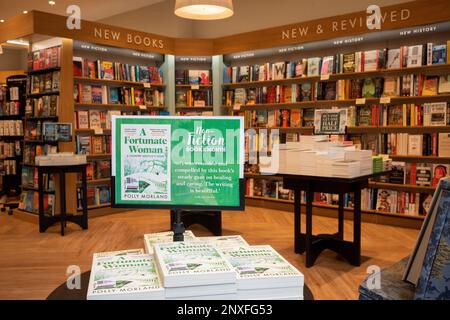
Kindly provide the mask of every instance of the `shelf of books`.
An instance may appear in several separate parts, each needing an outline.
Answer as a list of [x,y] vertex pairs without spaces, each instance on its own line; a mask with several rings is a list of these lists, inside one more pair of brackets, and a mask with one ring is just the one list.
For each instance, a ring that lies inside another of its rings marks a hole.
[[[281,143],[298,141],[301,135],[315,134],[315,119],[321,109],[346,109],[346,131],[344,135],[330,137],[364,149],[373,149],[373,155],[386,154],[391,157],[394,170],[392,176],[370,183],[369,189],[363,191],[363,210],[367,213],[423,219],[439,178],[450,175],[450,60],[447,56],[450,44],[444,32],[426,38],[426,45],[421,37],[400,38],[394,41],[377,41],[341,46],[335,45],[323,50],[273,50],[242,54],[231,54],[224,56],[223,93],[222,107],[231,115],[244,116],[246,129],[254,129],[255,139],[246,138],[246,160],[252,151],[257,153],[260,140],[268,141],[268,152],[277,138]],[[248,199],[273,201],[283,203],[293,203],[293,193],[283,188],[281,180],[259,175],[259,165],[247,163],[245,168],[247,181],[246,195]],[[334,195],[316,194],[316,206],[335,206],[338,200]],[[346,195],[346,207],[353,207],[352,195]],[[270,133],[279,129],[279,137]]]
[[[88,161],[87,177],[88,181],[87,200],[89,209],[106,207],[110,205],[111,197],[110,187],[111,167],[111,120],[113,115],[168,115],[165,104],[165,92],[166,86],[163,81],[162,66],[164,59],[163,55],[153,54],[74,41],[73,62],[74,106],[74,131],[76,142],[75,153],[80,154],[86,154]],[[80,189],[77,185],[77,209],[81,210],[81,194]]]
[[5,196],[4,204],[9,202],[20,195],[21,191],[21,182],[20,178],[21,172],[21,158],[23,147],[23,115],[25,107],[25,98],[27,78],[21,75],[7,77],[5,86],[0,86],[0,197]]
[[175,57],[175,109],[177,115],[190,116],[213,116],[213,98],[212,75],[212,61],[211,57]]
[[[35,214],[39,214],[38,189],[38,179],[37,168],[35,165],[35,157],[41,155],[58,152],[58,143],[46,141],[44,134],[44,123],[53,122],[57,122],[60,108],[61,72],[61,46],[57,45],[40,49],[33,49],[28,56],[28,82],[24,115],[24,134],[23,165],[21,175],[22,192],[19,205],[19,210]],[[55,215],[56,192],[54,179],[54,175],[44,175],[44,213],[48,215]]]

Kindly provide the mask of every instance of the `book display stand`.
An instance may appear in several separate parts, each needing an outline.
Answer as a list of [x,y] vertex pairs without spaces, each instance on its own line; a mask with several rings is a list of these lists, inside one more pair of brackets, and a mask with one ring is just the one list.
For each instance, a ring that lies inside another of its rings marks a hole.
[[177,219],[177,215],[181,215],[181,220],[185,228],[189,228],[191,225],[198,224],[204,227],[216,236],[222,236],[222,212],[220,211],[171,211],[171,225],[173,225]]

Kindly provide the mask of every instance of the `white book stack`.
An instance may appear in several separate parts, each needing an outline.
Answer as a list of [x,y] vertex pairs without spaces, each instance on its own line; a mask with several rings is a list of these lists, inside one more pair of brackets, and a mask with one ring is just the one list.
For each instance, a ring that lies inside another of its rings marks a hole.
[[373,173],[373,168],[372,151],[370,150],[357,150],[353,151],[349,151],[345,152],[345,161],[356,161],[360,162],[360,171],[359,176],[369,175]]
[[[172,230],[167,232],[162,232],[158,233],[146,234],[144,236],[144,242],[146,253],[151,254],[155,253],[154,252],[154,247],[153,249],[154,244],[159,243],[169,243],[173,242],[173,238],[174,234]],[[190,241],[194,241],[197,239],[196,238],[192,231],[188,230],[187,229],[184,233],[184,241],[188,242]]]
[[182,242],[155,244],[154,247],[157,264],[165,291],[167,299],[211,300],[236,299],[236,274],[233,268],[224,257],[222,252],[213,243],[204,241],[193,241],[191,242]]
[[342,178],[352,178],[356,177],[361,176],[360,172],[360,162],[358,161],[337,161],[332,164],[333,170],[333,177]]
[[270,246],[251,246],[237,250],[224,252],[225,256],[236,271],[237,275],[237,298],[240,300],[250,300],[254,299],[263,300],[303,300],[304,275],[282,257]]
[[161,284],[153,256],[151,255],[114,255],[95,258],[93,260],[88,290],[87,297],[88,300],[162,300],[165,296],[165,291]]

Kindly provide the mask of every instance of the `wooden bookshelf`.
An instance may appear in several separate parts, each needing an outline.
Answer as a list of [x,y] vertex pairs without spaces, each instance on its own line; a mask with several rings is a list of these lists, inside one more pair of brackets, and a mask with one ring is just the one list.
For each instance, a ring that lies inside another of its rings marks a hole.
[[[362,210],[362,214],[369,214],[387,216],[394,217],[398,217],[422,221],[425,217],[421,215],[411,215],[396,213],[382,212],[374,210]],[[246,199],[253,200],[259,200],[272,202],[281,204],[285,204],[294,205],[294,200],[288,200],[275,198],[256,196],[246,196]],[[335,210],[339,207],[336,205],[326,204],[314,202],[313,206],[317,208],[330,209]],[[345,210],[347,211],[354,210],[351,208],[347,208],[346,206]],[[302,203],[303,208],[306,205]]]
[[57,71],[61,71],[61,67],[53,67],[51,68],[47,68],[35,70],[30,70],[26,73],[29,75],[32,75],[43,74]]
[[112,155],[110,154],[90,154],[92,155],[87,155],[87,161],[89,161],[101,159],[107,159],[111,158]]
[[75,129],[74,131],[76,135],[111,135],[111,129],[102,129],[102,133],[100,134],[96,134],[94,129]]
[[[204,84],[200,85],[182,84],[176,84],[175,87],[178,88],[182,88],[190,90],[196,90],[211,89],[213,87],[212,84],[206,85]],[[192,89],[195,88],[197,89]]]
[[[102,179],[97,179],[89,180],[88,179],[87,184],[92,186],[93,185],[97,186],[102,185],[109,185],[111,182],[111,178],[106,178]],[[78,185],[81,185],[81,182],[79,182]]]
[[267,131],[274,130],[278,130],[282,133],[297,133],[309,135],[313,133],[314,131],[314,127],[272,127],[268,128],[262,127],[253,127],[249,128],[245,128],[246,130],[250,130],[252,129],[257,131],[262,130],[269,130]]
[[92,78],[82,77],[74,77],[74,82],[83,83],[87,83],[104,85],[111,86],[127,86],[143,88],[151,90],[152,89],[162,89],[166,87],[166,85],[165,84],[153,83],[149,83],[137,82],[121,80],[112,80]]
[[60,95],[60,91],[47,91],[49,92],[35,93],[27,94],[27,97],[30,98],[36,98],[40,97],[45,96]]
[[450,74],[450,64],[444,64],[442,65],[434,65],[408,68],[394,69],[384,69],[375,71],[359,72],[350,73],[330,74],[328,79],[325,80],[322,76],[313,76],[297,77],[293,78],[276,80],[254,81],[234,83],[227,83],[222,85],[223,89],[244,88],[263,87],[267,86],[286,85],[299,83],[325,81],[332,81],[352,79],[371,78],[390,76],[398,76],[412,74],[437,75],[435,76]]
[[434,126],[430,127],[430,126],[426,127],[420,126],[361,126],[357,127],[347,127],[347,134],[372,134],[395,133],[423,134],[431,134],[437,132],[444,133],[450,132],[450,126]]
[[206,106],[204,107],[176,107],[176,111],[182,112],[186,112],[193,111],[193,112],[198,111],[213,111],[213,107],[211,106]]
[[450,164],[450,158],[448,157],[428,156],[409,156],[405,155],[405,156],[400,155],[396,155],[394,156],[390,156],[393,160],[394,161],[398,161],[410,163],[425,163],[444,164]]
[[[294,109],[315,109],[320,108],[320,109],[336,107],[364,106],[367,105],[377,105],[381,104],[381,98],[366,98],[363,104],[357,104],[359,99],[331,100],[317,100],[300,102],[284,103],[268,103],[260,104],[242,105],[239,109],[233,111],[248,111],[262,109],[272,110],[275,109],[285,109],[289,110]],[[450,95],[444,95],[428,96],[406,97],[391,97],[390,103],[384,105],[420,104],[439,102],[450,102]],[[229,109],[234,109],[234,106],[222,106],[222,108]]]
[[95,109],[112,110],[118,110],[124,112],[134,112],[141,111],[145,112],[146,111],[165,110],[165,107],[163,106],[158,107],[154,106],[137,106],[133,105],[115,104],[110,104],[90,103],[76,103],[74,104],[75,110]]
[[403,192],[420,193],[434,194],[435,189],[437,188],[431,187],[421,186],[405,184],[397,184],[378,182],[372,181],[370,182],[369,183],[369,188],[374,189],[385,189]]

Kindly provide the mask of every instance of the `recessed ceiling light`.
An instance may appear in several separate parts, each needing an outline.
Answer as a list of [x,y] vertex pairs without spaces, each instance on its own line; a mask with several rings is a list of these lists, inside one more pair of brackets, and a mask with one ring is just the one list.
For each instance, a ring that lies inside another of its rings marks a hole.
[[0,23],[4,23],[6,21],[4,19],[0,19]]
[[47,2],[51,5],[55,5],[57,3],[54,1],[49,1]]
[[24,9],[23,14],[27,14],[28,12],[29,11],[25,10]]

